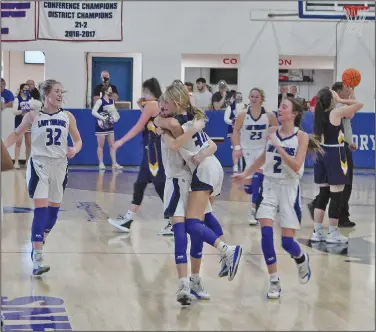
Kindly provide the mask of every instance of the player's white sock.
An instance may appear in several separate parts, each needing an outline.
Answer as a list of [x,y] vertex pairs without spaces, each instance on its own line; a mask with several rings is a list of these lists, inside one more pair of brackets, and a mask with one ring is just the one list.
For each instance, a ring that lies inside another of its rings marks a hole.
[[136,213],[130,210],[128,210],[125,216],[125,218],[129,220],[133,220],[133,218],[135,214]]
[[338,226],[329,226],[328,229],[328,233],[332,233],[332,232],[337,230],[338,228]]
[[217,248],[220,252],[220,253],[224,254],[226,251],[228,247],[229,246],[222,241],[220,241],[217,247]]
[[314,231],[317,232],[322,230],[323,228],[323,227],[322,223],[314,223]]

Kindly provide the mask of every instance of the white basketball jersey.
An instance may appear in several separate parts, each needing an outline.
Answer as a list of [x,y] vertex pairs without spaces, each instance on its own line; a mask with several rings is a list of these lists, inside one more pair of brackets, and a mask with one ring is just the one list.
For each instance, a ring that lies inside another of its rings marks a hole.
[[31,157],[46,157],[55,159],[62,158],[67,158],[66,156],[68,148],[69,122],[68,113],[61,109],[59,111],[53,114],[44,113],[42,109],[36,117],[31,128]]
[[[192,172],[198,167],[191,162],[191,158],[204,148],[208,147],[209,143],[209,137],[205,132],[201,130],[194,135],[183,147],[179,149],[180,154],[186,162],[189,168]],[[184,132],[188,131],[192,125],[192,121],[188,121],[182,125]]]
[[[269,139],[266,147],[266,158],[265,163],[263,168],[265,177],[269,178],[280,179],[300,179],[304,172],[304,162],[298,173],[295,173],[282,159],[279,153]],[[298,139],[297,135],[299,128],[295,127],[294,134],[288,137],[282,139],[279,135],[279,127],[276,133],[277,136],[280,141],[280,146],[291,156],[295,157],[298,150]]]
[[163,140],[163,135],[161,141],[161,147],[162,159],[163,165],[165,170],[166,178],[191,178],[191,173],[185,161],[179,152],[174,152],[170,150]]
[[241,148],[246,150],[253,149],[257,149],[264,148],[266,144],[266,137],[268,132],[269,124],[269,119],[267,114],[264,108],[262,108],[260,116],[256,119],[253,118],[251,114],[251,107],[249,107],[247,113],[244,118],[243,125],[240,131],[240,142]]

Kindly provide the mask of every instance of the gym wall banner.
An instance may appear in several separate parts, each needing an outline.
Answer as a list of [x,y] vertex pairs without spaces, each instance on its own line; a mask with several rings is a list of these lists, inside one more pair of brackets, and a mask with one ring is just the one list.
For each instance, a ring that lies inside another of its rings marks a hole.
[[123,2],[113,1],[108,0],[106,1],[38,1],[38,19],[37,38],[43,40],[71,41],[84,42],[108,41],[123,41],[123,30],[122,26],[123,12]]
[[36,41],[36,1],[1,1],[1,42],[17,42]]

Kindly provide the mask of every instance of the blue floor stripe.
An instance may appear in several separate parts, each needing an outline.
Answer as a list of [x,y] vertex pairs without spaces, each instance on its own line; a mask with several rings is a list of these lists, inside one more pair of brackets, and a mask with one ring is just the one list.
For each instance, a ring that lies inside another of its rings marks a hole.
[[[98,169],[94,168],[78,168],[70,167],[68,172],[75,173],[81,173],[86,172],[93,173],[97,173],[101,172]],[[367,170],[359,169],[361,170],[356,170],[354,171],[354,175],[363,176],[375,176],[375,171],[374,171],[370,169],[365,169]],[[125,173],[136,174],[140,171],[137,169],[133,170],[128,170],[116,171],[120,173]],[[313,174],[313,169],[305,169],[305,170],[304,174],[309,175]],[[226,174],[231,174],[233,173],[231,168],[225,168],[224,170]],[[107,169],[103,171],[106,173],[111,173],[114,171],[110,168]]]

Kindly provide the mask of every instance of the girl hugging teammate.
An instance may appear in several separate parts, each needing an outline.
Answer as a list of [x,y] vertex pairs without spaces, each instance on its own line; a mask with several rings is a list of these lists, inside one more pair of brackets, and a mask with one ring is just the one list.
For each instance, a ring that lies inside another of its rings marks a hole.
[[210,141],[206,133],[202,130],[205,124],[205,115],[203,111],[194,107],[190,103],[189,94],[187,90],[183,85],[177,82],[168,87],[164,95],[165,105],[167,113],[182,117],[185,123],[181,127],[181,133],[183,134],[176,138],[167,134],[164,138],[165,142],[169,149],[175,152],[179,152],[189,168],[192,174],[192,179],[187,203],[185,224],[186,232],[190,235],[192,243],[203,241],[218,249],[222,257],[222,261],[221,275],[228,275],[229,281],[235,277],[242,253],[242,249],[240,245],[232,246],[228,245],[221,240],[222,232],[214,232],[204,221],[209,219],[213,220],[214,216],[211,214],[208,216],[207,210],[210,197],[215,196],[220,194],[223,178],[223,170],[221,165],[216,157],[212,155],[207,157],[197,165],[197,161],[194,163],[195,155],[210,145]]

